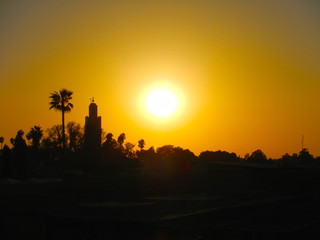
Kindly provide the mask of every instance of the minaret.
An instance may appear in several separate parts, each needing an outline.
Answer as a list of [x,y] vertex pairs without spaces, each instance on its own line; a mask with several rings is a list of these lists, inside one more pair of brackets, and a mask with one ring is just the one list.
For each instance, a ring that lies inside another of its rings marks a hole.
[[89,116],[86,116],[85,121],[85,136],[84,143],[85,147],[89,148],[90,149],[99,149],[101,146],[101,131],[102,133],[101,126],[101,118],[98,114],[98,108],[96,104],[94,102],[94,98],[91,99],[91,103],[89,106]]

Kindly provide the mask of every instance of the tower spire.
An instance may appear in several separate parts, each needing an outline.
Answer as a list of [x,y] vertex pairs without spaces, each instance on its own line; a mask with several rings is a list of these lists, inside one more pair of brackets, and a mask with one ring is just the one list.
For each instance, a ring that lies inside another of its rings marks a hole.
[[94,103],[94,97],[90,98],[91,102],[89,106],[89,114],[85,119],[85,146],[92,149],[97,149],[102,146],[101,145],[101,118],[98,114],[98,108],[96,104],[97,103]]

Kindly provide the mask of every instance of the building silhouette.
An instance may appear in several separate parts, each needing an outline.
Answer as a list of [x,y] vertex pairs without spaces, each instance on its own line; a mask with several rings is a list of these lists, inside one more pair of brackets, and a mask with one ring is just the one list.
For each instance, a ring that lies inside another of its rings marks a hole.
[[101,118],[98,114],[98,108],[96,104],[94,103],[94,99],[92,99],[90,104],[89,107],[89,116],[85,116],[85,136],[84,143],[86,148],[91,149],[99,149],[101,146],[101,131],[102,133],[101,126]]

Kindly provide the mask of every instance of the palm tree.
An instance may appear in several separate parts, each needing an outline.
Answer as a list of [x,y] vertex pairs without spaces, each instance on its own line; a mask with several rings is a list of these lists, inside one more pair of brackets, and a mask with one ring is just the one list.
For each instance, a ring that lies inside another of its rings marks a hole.
[[64,115],[66,112],[70,112],[73,107],[73,104],[69,102],[72,98],[72,96],[73,92],[66,89],[61,89],[59,92],[53,91],[49,97],[51,99],[50,106],[49,110],[54,109],[62,112],[62,141],[63,149],[65,149],[65,119]]

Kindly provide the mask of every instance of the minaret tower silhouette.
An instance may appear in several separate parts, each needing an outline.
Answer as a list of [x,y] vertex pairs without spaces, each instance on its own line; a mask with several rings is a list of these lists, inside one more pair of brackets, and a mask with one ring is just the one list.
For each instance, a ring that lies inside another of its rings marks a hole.
[[102,133],[101,126],[101,118],[98,114],[98,108],[96,104],[94,102],[94,98],[92,98],[89,107],[89,116],[85,116],[85,137],[84,141],[85,147],[89,148],[90,149],[99,149],[101,146],[101,131]]

